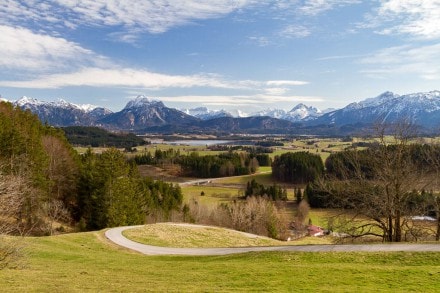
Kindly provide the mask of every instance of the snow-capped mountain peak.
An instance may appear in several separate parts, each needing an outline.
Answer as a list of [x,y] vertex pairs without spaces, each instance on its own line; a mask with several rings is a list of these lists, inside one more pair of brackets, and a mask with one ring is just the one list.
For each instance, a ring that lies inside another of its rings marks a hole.
[[134,99],[128,102],[124,109],[129,109],[143,107],[151,105],[159,105],[163,106],[163,103],[160,101],[154,100],[147,97],[143,95],[139,95]]
[[430,128],[437,127],[440,120],[440,91],[431,91],[431,92],[407,94],[403,95],[398,95],[391,92],[386,92],[376,97],[367,99],[357,103],[353,103],[342,109],[326,114],[314,121],[315,124],[324,124],[345,125],[349,124],[353,125],[358,124],[369,125],[377,123],[393,123],[406,120],[416,125]]
[[235,110],[229,111],[233,117],[239,118],[243,118],[250,117],[251,115],[241,110],[237,109]]
[[40,101],[34,98],[24,96],[13,103],[15,105],[23,109],[29,110],[39,116],[40,120],[44,121],[48,121],[51,125],[58,126],[85,125],[98,125],[97,120],[113,112],[105,108],[88,105],[77,105],[69,102],[63,99],[59,99],[55,101],[49,102]]
[[394,92],[387,91],[376,97],[372,98],[365,99],[365,100],[358,103],[364,107],[374,107],[384,103],[400,97],[400,95],[396,94],[392,93]]
[[202,120],[206,120],[223,117],[232,117],[232,114],[227,111],[222,109],[220,110],[211,110],[206,107],[199,107],[195,108],[187,109],[182,109],[181,111],[191,116],[202,119]]
[[281,119],[286,115],[286,111],[281,109],[277,109],[269,108],[252,114],[251,116],[266,116],[274,118]]
[[288,112],[286,114],[283,118],[290,121],[295,122],[299,121],[308,120],[321,116],[322,114],[321,110],[317,109],[317,108],[312,106],[308,106],[302,103],[300,103],[293,108]]
[[45,103],[34,98],[30,98],[30,97],[23,96],[18,100],[14,103],[18,106],[22,107],[26,105],[40,105]]

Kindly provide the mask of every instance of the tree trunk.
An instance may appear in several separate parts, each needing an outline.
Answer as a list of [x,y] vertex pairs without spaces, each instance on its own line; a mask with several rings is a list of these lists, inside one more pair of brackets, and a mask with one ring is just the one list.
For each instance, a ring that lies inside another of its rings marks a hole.
[[388,235],[387,236],[387,240],[388,242],[392,242],[393,240],[393,223],[392,216],[389,216],[388,219],[388,232],[387,230]]
[[437,213],[437,226],[436,237],[436,241],[439,241],[440,239],[440,214],[438,211]]
[[402,238],[401,223],[401,213],[400,211],[396,211],[395,228],[394,242],[401,242]]

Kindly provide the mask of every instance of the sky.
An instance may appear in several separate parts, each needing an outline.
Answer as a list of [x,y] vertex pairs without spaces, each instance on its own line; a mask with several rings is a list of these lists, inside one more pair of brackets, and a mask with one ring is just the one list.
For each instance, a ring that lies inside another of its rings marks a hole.
[[26,96],[45,101],[53,101],[61,98],[73,103],[104,106],[115,111],[122,109],[129,100],[141,95],[163,101],[168,107],[189,108],[203,106],[213,109],[240,110],[250,112],[273,108],[289,110],[299,103],[323,109],[343,107],[350,103],[377,96],[386,91],[402,94],[440,90],[440,0],[250,0],[54,0],[50,1],[28,0],[0,0],[0,95],[12,101]]

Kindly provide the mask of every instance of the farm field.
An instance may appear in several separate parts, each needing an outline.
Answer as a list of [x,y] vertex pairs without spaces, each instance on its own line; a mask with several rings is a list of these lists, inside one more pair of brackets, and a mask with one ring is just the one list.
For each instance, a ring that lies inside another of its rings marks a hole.
[[440,253],[319,253],[275,252],[253,253],[225,256],[201,257],[171,256],[145,256],[119,248],[104,239],[103,231],[36,238],[25,238],[27,258],[22,268],[0,270],[0,286],[4,292],[152,292],[242,292],[247,291],[274,292],[310,291],[315,292],[369,292],[373,291],[388,292],[438,292],[438,280],[440,273]]

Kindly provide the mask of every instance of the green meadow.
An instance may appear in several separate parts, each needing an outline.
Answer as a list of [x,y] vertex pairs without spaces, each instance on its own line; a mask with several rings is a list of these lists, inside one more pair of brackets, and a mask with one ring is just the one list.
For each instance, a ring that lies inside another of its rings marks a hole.
[[249,253],[225,256],[200,257],[186,256],[146,256],[117,247],[106,240],[102,231],[35,238],[25,238],[27,255],[22,267],[17,269],[5,269],[0,271],[0,291],[5,292],[299,292],[438,292],[440,288],[440,253],[314,253],[280,252]]

